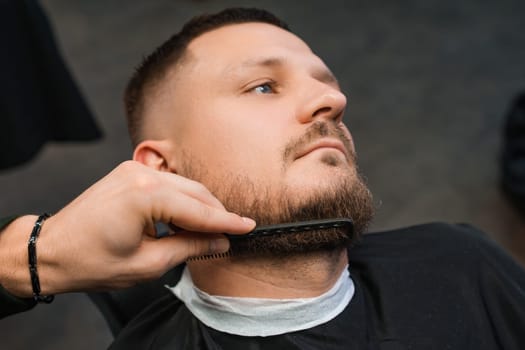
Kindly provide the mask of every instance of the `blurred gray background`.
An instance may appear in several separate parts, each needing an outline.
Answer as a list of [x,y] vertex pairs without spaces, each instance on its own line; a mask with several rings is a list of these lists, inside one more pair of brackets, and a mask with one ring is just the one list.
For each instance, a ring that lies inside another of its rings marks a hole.
[[[105,133],[104,141],[88,144],[49,144],[30,164],[0,173],[0,214],[56,212],[87,187],[131,155],[121,101],[122,91],[133,69],[144,56],[178,29],[191,16],[204,12],[214,12],[228,6],[254,6],[266,8],[282,17],[332,68],[350,98],[346,121],[355,139],[361,167],[374,194],[378,210],[372,229],[380,230],[430,221],[467,222],[483,229],[525,264],[525,232],[523,221],[500,193],[498,185],[500,144],[503,118],[513,96],[525,87],[525,2],[520,0],[489,1],[485,0],[365,1],[307,1],[141,0],[112,1],[92,0],[42,0],[42,4],[53,24],[62,52]],[[108,347],[112,338],[101,316],[83,294],[58,296],[53,304],[38,306],[35,310],[0,321],[0,349],[98,349]]]

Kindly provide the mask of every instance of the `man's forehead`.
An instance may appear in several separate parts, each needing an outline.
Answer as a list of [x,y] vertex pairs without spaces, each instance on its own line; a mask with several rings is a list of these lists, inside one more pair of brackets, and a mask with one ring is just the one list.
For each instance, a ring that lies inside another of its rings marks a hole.
[[247,23],[228,25],[208,32],[194,39],[188,46],[187,51],[188,55],[194,63],[201,63],[207,65],[215,65],[221,68],[223,74],[230,74],[247,69],[263,67],[278,68],[299,63],[313,67],[324,80],[331,82],[337,80],[319,57],[315,55],[306,43],[294,34],[276,26],[265,23],[251,22]]

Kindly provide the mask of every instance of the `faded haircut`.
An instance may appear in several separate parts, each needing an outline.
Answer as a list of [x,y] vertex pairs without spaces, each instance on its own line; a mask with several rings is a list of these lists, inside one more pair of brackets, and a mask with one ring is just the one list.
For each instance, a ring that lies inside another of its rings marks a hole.
[[147,101],[147,97],[153,93],[165,79],[167,73],[180,62],[184,59],[187,47],[192,40],[205,33],[227,25],[254,22],[259,22],[271,24],[288,31],[290,30],[287,24],[268,11],[254,8],[229,8],[215,14],[206,14],[195,17],[185,24],[180,32],[176,33],[145,58],[135,71],[127,85],[124,96],[124,102],[130,138],[134,147],[142,141],[142,132]]

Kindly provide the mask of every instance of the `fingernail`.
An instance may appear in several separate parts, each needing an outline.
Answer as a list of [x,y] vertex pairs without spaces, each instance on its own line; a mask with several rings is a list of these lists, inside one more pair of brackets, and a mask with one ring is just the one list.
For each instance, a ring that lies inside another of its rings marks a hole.
[[242,220],[246,223],[252,225],[250,226],[255,226],[256,224],[256,223],[253,219],[246,217],[242,217]]
[[221,253],[227,252],[229,250],[230,246],[229,240],[225,238],[218,238],[220,239],[215,239],[210,241],[210,254]]

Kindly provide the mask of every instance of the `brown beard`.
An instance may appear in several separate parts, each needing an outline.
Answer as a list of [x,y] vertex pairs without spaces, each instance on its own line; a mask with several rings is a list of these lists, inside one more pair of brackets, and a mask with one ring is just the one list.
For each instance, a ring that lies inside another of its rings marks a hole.
[[[262,188],[247,178],[225,173],[221,178],[212,178],[205,170],[205,165],[195,163],[195,158],[186,153],[185,160],[179,169],[181,175],[203,183],[220,200],[227,210],[254,219],[258,226],[297,221],[336,218],[350,218],[353,222],[353,233],[340,229],[331,229],[282,234],[243,240],[231,246],[237,256],[264,257],[287,257],[291,255],[321,252],[331,252],[338,251],[354,243],[366,229],[373,216],[373,205],[372,196],[360,175],[348,171],[348,176],[338,177],[337,181],[316,190],[312,189],[311,194],[302,200],[288,188],[282,188],[278,191]],[[347,149],[350,158],[349,162],[354,166],[356,157],[351,147],[351,143],[339,128],[318,121],[312,125],[300,139],[290,141],[283,151],[284,164],[296,154],[299,149],[319,138],[329,136],[341,139]],[[320,159],[326,166],[342,166],[339,158],[328,156]]]
[[353,244],[365,230],[373,215],[372,195],[360,179],[353,182],[347,181],[311,194],[308,198],[298,203],[291,200],[292,195],[288,195],[284,189],[278,198],[270,199],[270,196],[259,196],[248,205],[240,199],[243,193],[238,181],[235,190],[222,200],[226,208],[231,211],[255,219],[258,226],[281,223],[320,219],[337,218],[351,218],[353,223],[353,232],[336,228],[304,232],[288,233],[266,237],[255,237],[248,240],[241,240],[232,242],[232,251],[238,256],[284,257],[294,254],[303,254],[313,252],[338,250],[343,247],[347,247]]

